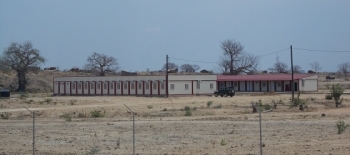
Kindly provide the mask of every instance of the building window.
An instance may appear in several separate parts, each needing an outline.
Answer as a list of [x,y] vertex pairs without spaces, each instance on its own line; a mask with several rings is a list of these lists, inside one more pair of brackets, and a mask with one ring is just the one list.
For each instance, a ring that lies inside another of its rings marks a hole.
[[118,81],[117,85],[117,89],[120,89],[120,83]]
[[157,83],[153,83],[153,89],[157,89]]
[[[210,89],[213,89],[213,83],[210,83]],[[235,84],[236,84],[236,83],[235,82]]]
[[[76,89],[75,86],[76,88],[76,84],[74,83],[73,82],[72,89]],[[56,82],[56,84],[57,84],[57,83]]]
[[103,86],[104,88],[102,89],[107,89],[107,85],[105,81],[103,84]]
[[238,82],[234,82],[234,87],[237,87],[238,84],[236,83]]
[[146,83],[146,89],[149,89],[149,83]]
[[161,84],[161,89],[164,89],[164,85],[165,85],[163,81]]
[[188,90],[188,84],[185,84],[185,90]]
[[88,85],[87,87],[87,82],[84,82],[84,89],[87,89]]
[[220,86],[224,86],[224,82],[220,82]]
[[78,85],[79,89],[81,89],[82,85],[80,81]]
[[114,89],[113,86],[113,81],[110,85],[110,89]]
[[262,85],[264,87],[266,87],[266,82],[263,82]]
[[279,82],[277,82],[277,86],[280,87],[281,85],[281,83]]
[[91,84],[90,88],[93,89],[94,89],[94,83],[91,83]]
[[55,85],[57,85],[57,82],[55,82]]
[[131,83],[131,89],[134,89],[134,83]]
[[138,83],[138,89],[142,89],[142,87],[141,83]]
[[128,86],[126,85],[129,83],[125,82],[123,87],[125,88],[123,89],[127,89]]
[[67,84],[68,85],[69,85],[68,81]]
[[97,89],[100,89],[100,82],[98,82],[97,85]]
[[197,83],[197,89],[200,89],[200,83]]
[[174,90],[175,89],[175,85],[173,84],[171,84],[170,87],[171,90]]

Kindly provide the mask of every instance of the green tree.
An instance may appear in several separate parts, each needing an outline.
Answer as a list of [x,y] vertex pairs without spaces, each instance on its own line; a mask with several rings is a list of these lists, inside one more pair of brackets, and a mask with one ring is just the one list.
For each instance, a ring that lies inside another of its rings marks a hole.
[[11,69],[16,71],[17,72],[18,82],[18,86],[17,90],[20,91],[25,92],[28,84],[28,79],[26,75],[27,75],[29,66],[30,67],[36,67],[43,63],[45,63],[46,59],[40,55],[40,53],[38,49],[33,48],[33,46],[31,42],[26,42],[22,44],[16,43],[11,43],[11,44],[3,53],[0,59],[0,65],[5,67],[11,68]]
[[335,85],[333,84],[332,86],[328,85],[327,86],[327,87],[330,91],[332,96],[333,96],[337,109],[341,104],[343,100],[343,97],[341,100],[340,98],[344,91],[344,89],[339,85],[341,84],[337,84]]

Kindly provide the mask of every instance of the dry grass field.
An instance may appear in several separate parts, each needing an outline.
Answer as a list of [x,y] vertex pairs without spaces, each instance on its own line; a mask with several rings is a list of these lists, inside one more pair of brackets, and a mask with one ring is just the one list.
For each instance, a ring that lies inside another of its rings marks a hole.
[[[238,93],[233,97],[194,96],[161,98],[155,97],[98,96],[92,97],[72,97],[68,96],[52,97],[50,92],[52,88],[52,77],[58,74],[50,72],[36,74],[31,75],[32,81],[31,90],[39,90],[40,93],[31,93],[24,97],[14,94],[8,99],[0,99],[0,155],[25,154],[32,154],[32,114],[26,110],[24,106],[36,112],[35,125],[35,142],[36,154],[50,155],[89,154],[132,154],[133,143],[132,132],[132,115],[127,110],[124,104],[131,108],[135,113],[135,129],[136,153],[141,155],[166,154],[240,154],[244,155],[253,154],[259,154],[259,120],[258,113],[252,113],[251,102],[260,102],[267,107],[277,104],[277,109],[262,113],[262,129],[263,155],[297,154],[346,155],[350,154],[350,127],[340,135],[336,126],[337,121],[343,120],[346,124],[350,124],[350,97],[348,93],[343,95],[344,100],[340,108],[335,108],[334,101],[325,99],[325,93],[329,92],[324,88],[327,83],[339,83],[349,92],[350,82],[340,79],[330,82],[324,80],[324,75],[320,75],[319,86],[320,92],[300,95],[307,103],[307,107],[302,111],[295,107],[290,106],[291,94],[261,93]],[[7,85],[13,78],[2,75],[0,83]],[[59,73],[63,75],[67,73]]]
[[[343,134],[337,134],[336,122],[343,119],[346,124],[350,124],[350,95],[343,95],[344,101],[341,108],[335,108],[333,101],[324,99],[325,94],[301,94],[301,98],[307,100],[307,108],[303,111],[290,107],[291,94],[239,94],[233,97],[222,97],[200,96],[160,98],[144,97],[52,97],[48,94],[31,94],[26,98],[19,98],[15,97],[0,100],[0,114],[11,114],[8,119],[0,119],[0,154],[32,154],[32,116],[23,106],[36,111],[36,124],[35,128],[36,154],[132,154],[132,118],[124,104],[131,108],[135,113],[135,137],[137,154],[259,154],[259,118],[257,113],[252,113],[251,101],[258,102],[260,99],[263,104],[277,103],[277,109],[262,113],[262,138],[264,145],[263,154],[350,154],[350,128],[346,129]],[[187,113],[185,109],[191,109]]]

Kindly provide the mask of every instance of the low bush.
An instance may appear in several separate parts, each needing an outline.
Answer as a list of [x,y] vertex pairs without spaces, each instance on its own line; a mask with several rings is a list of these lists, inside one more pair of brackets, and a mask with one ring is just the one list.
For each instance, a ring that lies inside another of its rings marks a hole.
[[327,100],[332,100],[333,98],[333,96],[331,95],[326,95],[325,98]]
[[4,114],[0,114],[1,119],[5,119],[8,120],[12,114],[13,113],[5,112]]
[[91,111],[91,117],[96,118],[100,117],[104,117],[104,113],[103,115],[100,111],[94,110],[95,111]]
[[213,101],[208,101],[207,103],[207,107],[210,107],[212,105]]
[[222,107],[221,103],[220,105],[214,106],[214,109],[218,109],[222,108]]
[[349,124],[345,124],[345,122],[341,120],[339,120],[336,124],[338,130],[338,134],[342,134],[347,127],[349,127]]
[[149,109],[152,109],[154,107],[151,105],[147,105],[148,110]]

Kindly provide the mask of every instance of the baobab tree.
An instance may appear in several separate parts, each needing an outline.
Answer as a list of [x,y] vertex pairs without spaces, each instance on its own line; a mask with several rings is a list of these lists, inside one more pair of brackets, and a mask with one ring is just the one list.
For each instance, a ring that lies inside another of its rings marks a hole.
[[25,92],[28,85],[28,81],[27,74],[29,70],[27,69],[30,67],[37,67],[44,63],[45,63],[46,59],[41,55],[39,50],[34,48],[31,42],[26,42],[22,44],[16,43],[11,43],[11,44],[3,53],[1,58],[0,59],[0,65],[4,68],[9,68],[16,71],[17,73],[18,82],[18,86],[17,91]]
[[237,75],[243,73],[248,73],[256,69],[258,65],[260,60],[259,57],[244,52],[244,47],[238,42],[230,40],[226,40],[221,43],[221,47],[223,51],[223,55],[220,60],[218,64],[220,68],[221,71],[223,71],[227,72],[231,75]]
[[104,54],[101,54],[94,52],[92,55],[87,58],[87,62],[85,66],[85,69],[91,72],[97,76],[105,76],[107,72],[116,73],[119,69],[119,65],[116,58],[112,57],[113,56],[108,56]]

